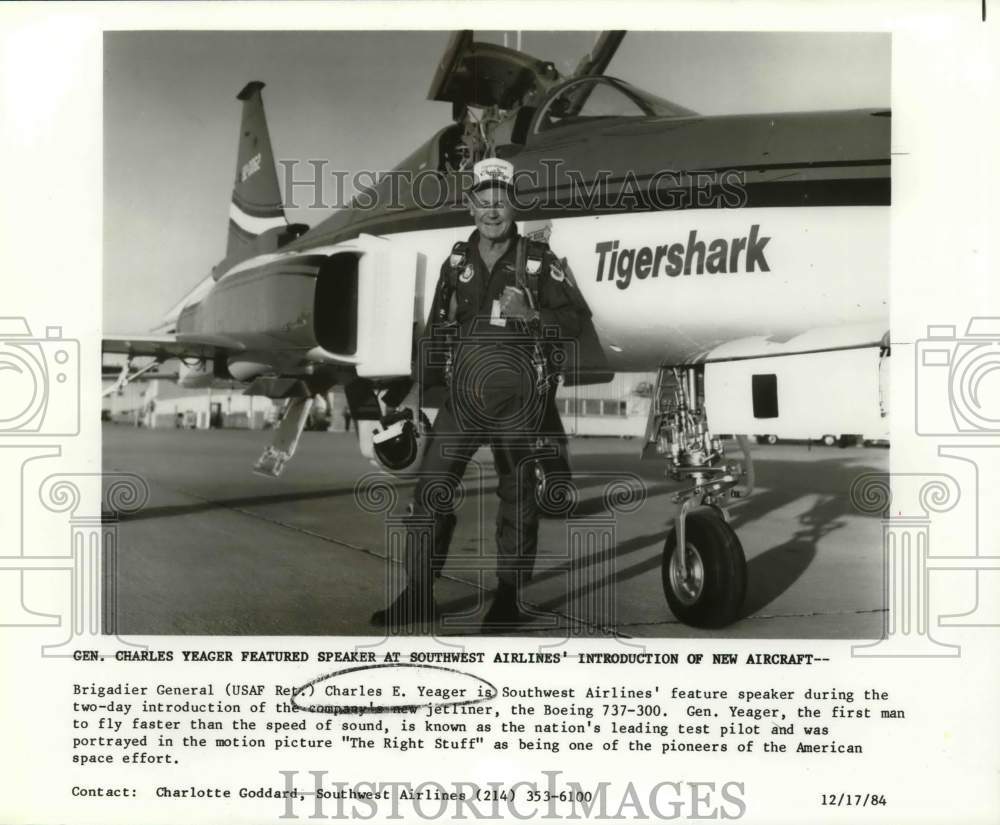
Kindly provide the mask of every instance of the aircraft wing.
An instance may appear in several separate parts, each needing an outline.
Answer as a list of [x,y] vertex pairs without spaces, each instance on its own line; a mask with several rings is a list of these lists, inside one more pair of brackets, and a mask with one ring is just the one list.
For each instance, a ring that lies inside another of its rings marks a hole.
[[[137,380],[141,381],[160,380],[177,381],[180,373],[176,370],[161,371],[161,369],[155,368],[129,379],[130,381]],[[120,377],[121,367],[112,365],[110,366],[103,366],[101,375],[103,380],[115,380]]]
[[182,341],[173,335],[106,336],[102,341],[102,353],[124,354],[130,357],[152,357],[162,361],[171,358],[212,358],[218,354],[219,345],[200,342]]
[[693,360],[697,363],[713,363],[809,354],[824,353],[867,348],[889,348],[889,332],[884,322],[872,322],[839,325],[834,327],[820,327],[795,336],[757,336],[731,340],[712,348]]

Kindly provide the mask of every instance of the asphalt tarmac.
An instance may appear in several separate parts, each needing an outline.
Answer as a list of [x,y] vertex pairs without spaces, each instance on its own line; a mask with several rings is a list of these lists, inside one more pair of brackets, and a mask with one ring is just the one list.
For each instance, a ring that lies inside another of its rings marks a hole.
[[[392,547],[399,515],[412,493],[413,481],[390,479],[396,502],[374,495],[358,500],[357,484],[377,471],[359,452],[355,434],[304,432],[297,454],[277,480],[252,474],[251,466],[269,440],[270,433],[233,430],[150,430],[107,424],[103,428],[104,470],[139,473],[150,486],[149,504],[120,523],[116,581],[119,634],[278,635],[385,635],[369,624],[370,613],[401,588],[404,576]],[[661,550],[678,506],[670,500],[679,485],[664,478],[660,460],[639,461],[639,440],[573,439],[570,450],[580,499],[569,517],[542,520],[535,576],[524,595],[532,620],[504,635],[567,637],[879,638],[885,616],[880,520],[853,510],[847,492],[853,479],[862,472],[888,471],[888,449],[794,445],[754,446],[757,491],[732,509],[732,522],[747,555],[749,584],[741,620],[721,630],[696,630],[677,621],[666,604],[661,583]],[[483,449],[468,472],[450,557],[435,592],[447,617],[432,629],[436,635],[477,634],[494,585],[495,475],[490,454]],[[606,486],[616,482],[645,493],[634,513],[607,510]]]

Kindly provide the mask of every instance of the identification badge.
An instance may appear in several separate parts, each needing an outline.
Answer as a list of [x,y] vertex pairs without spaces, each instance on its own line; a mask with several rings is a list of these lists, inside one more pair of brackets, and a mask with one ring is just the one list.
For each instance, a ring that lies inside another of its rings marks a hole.
[[492,311],[490,320],[490,324],[501,327],[506,327],[506,320],[501,316],[500,301],[495,299],[492,303]]

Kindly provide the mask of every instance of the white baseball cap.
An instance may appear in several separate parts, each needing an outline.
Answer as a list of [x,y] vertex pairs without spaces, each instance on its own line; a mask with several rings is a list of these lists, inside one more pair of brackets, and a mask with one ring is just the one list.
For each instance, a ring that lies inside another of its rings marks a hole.
[[470,191],[476,192],[491,186],[500,186],[513,190],[514,167],[510,162],[499,158],[486,158],[476,163],[473,168],[473,184]]

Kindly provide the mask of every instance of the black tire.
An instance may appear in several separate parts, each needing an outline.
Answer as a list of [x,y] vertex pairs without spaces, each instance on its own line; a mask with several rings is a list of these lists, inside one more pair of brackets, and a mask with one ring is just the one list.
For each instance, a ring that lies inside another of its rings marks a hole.
[[834,446],[837,442],[836,437],[831,434],[827,434],[822,437],[822,443],[826,446],[830,447]]
[[770,445],[774,445],[778,443],[779,440],[777,436],[773,434],[770,434],[765,436],[766,443]]
[[689,577],[686,583],[680,579],[674,558],[677,543],[676,528],[671,530],[665,542],[661,570],[663,590],[670,609],[681,622],[697,628],[721,628],[739,620],[747,586],[746,560],[739,538],[718,512],[711,507],[702,507],[691,511],[686,518],[686,542],[688,550]]

